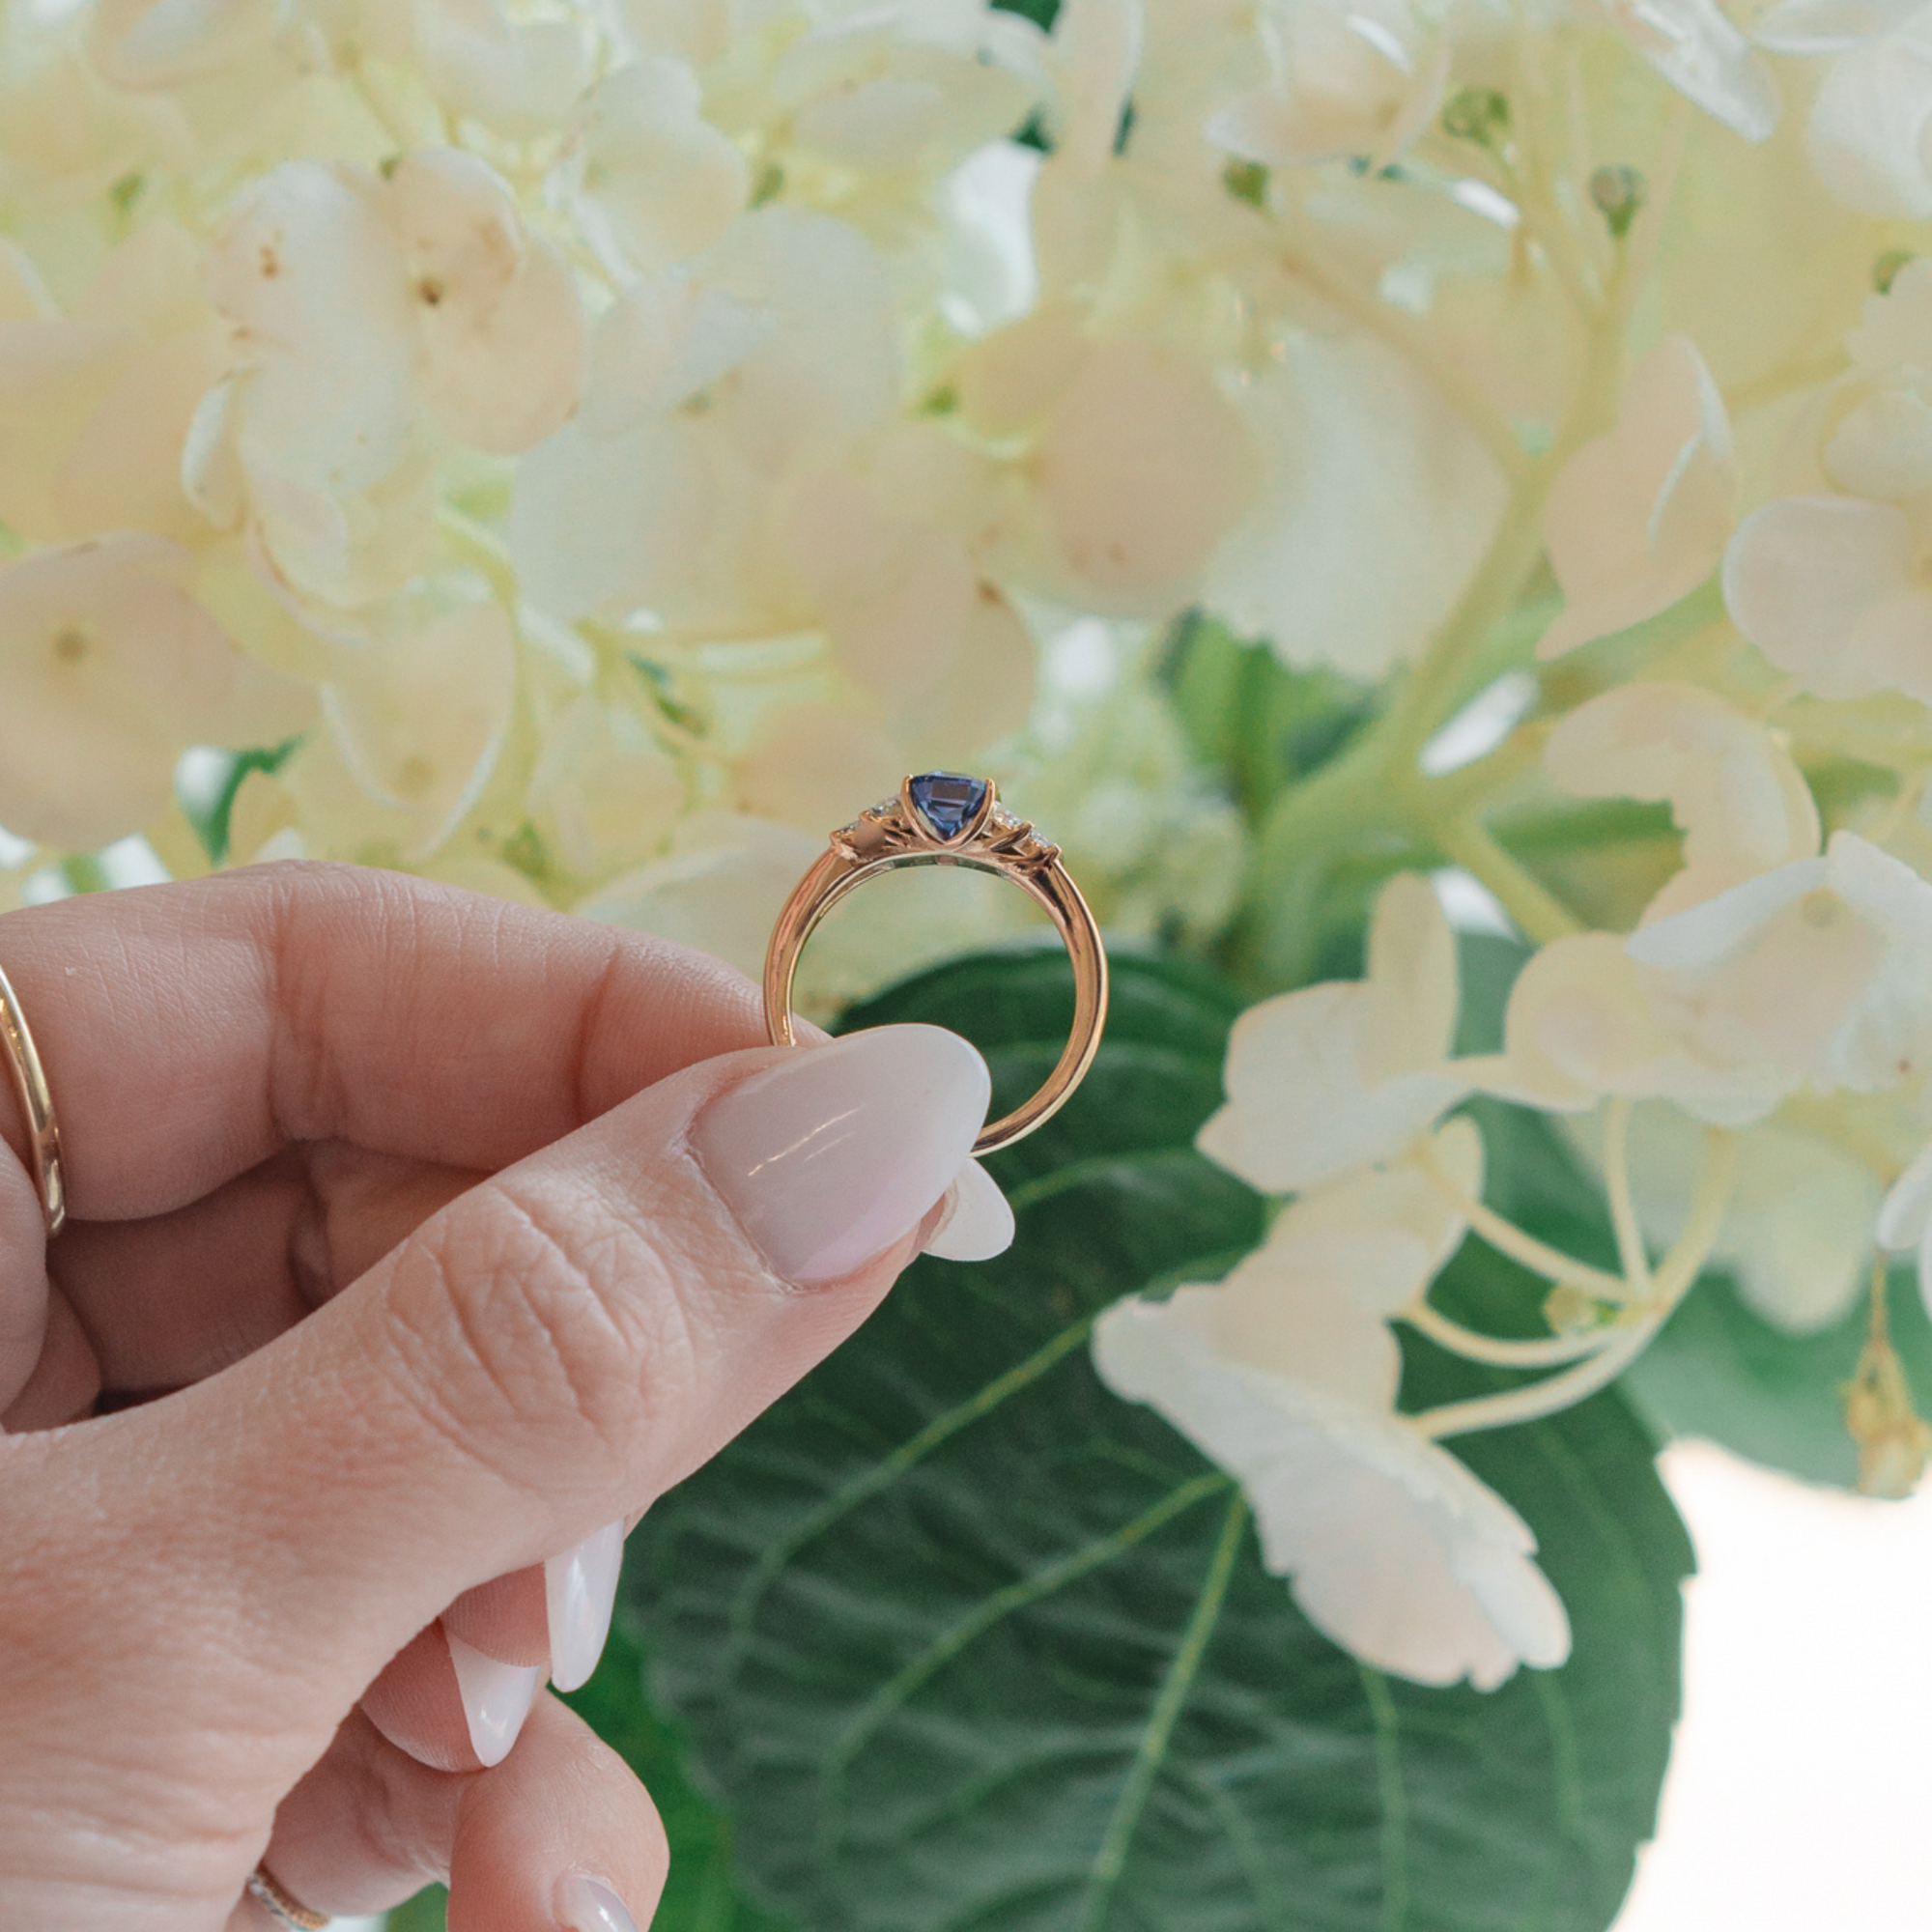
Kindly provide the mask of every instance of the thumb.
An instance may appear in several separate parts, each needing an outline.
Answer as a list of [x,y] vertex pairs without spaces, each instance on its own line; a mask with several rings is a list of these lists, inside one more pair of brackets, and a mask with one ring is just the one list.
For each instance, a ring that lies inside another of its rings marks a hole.
[[541,1559],[647,1504],[703,1461],[860,1324],[912,1253],[923,1225],[967,1159],[990,1099],[986,1065],[969,1044],[937,1027],[897,1025],[815,1047],[737,1053],[678,1073],[452,1202],[352,1287],[269,1348],[194,1389],[42,1441],[37,1518],[69,1524],[60,1571],[71,1577],[90,1567],[72,1539],[97,1533],[99,1577],[124,1569],[128,1534],[141,1529],[174,1584],[164,1594],[235,1662],[259,1661],[283,1677],[295,1658],[319,1693],[314,1721],[330,1725],[387,1660],[462,1590]]

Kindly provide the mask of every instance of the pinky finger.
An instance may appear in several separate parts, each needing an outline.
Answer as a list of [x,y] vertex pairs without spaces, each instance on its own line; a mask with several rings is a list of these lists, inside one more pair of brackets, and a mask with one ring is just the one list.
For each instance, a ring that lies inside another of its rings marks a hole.
[[450,1864],[449,1932],[527,1932],[538,1926],[564,1932],[637,1932],[651,1921],[668,1871],[668,1847],[655,1806],[628,1765],[556,1698],[540,1696],[515,1747],[502,1764],[468,1781],[459,1810]]

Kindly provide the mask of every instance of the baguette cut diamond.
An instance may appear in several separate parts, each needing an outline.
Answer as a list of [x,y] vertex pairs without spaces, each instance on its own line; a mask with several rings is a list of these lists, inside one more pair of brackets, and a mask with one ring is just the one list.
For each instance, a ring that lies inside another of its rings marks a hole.
[[934,836],[943,840],[954,838],[979,813],[985,801],[989,787],[985,780],[963,775],[936,772],[913,776],[906,786],[910,800]]

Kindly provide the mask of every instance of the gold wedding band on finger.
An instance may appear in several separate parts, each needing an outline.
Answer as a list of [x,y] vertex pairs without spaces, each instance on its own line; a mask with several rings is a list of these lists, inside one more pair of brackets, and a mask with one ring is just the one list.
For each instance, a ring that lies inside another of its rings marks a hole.
[[1108,1003],[1108,971],[1103,943],[1090,908],[1061,861],[1060,848],[1037,838],[1035,829],[999,806],[992,780],[937,772],[906,777],[897,793],[832,835],[830,848],[807,872],[780,914],[767,952],[763,992],[768,1034],[775,1044],[795,1045],[791,1003],[796,969],[806,942],[824,916],[848,894],[875,876],[905,867],[959,866],[1004,877],[1027,892],[1047,912],[1072,962],[1076,1009],[1068,1041],[1046,1082],[1023,1106],[984,1127],[972,1151],[980,1156],[1014,1144],[1045,1122],[1068,1099],[1090,1067],[1099,1047]]
[[51,1093],[24,1013],[5,972],[0,970],[0,1037],[14,1087],[19,1099],[33,1153],[36,1180],[49,1240],[59,1234],[66,1219],[66,1195],[58,1126]]
[[262,1865],[258,1865],[246,1882],[246,1891],[281,1924],[304,1932],[319,1932],[332,1922],[328,1916],[314,1912],[300,1905]]

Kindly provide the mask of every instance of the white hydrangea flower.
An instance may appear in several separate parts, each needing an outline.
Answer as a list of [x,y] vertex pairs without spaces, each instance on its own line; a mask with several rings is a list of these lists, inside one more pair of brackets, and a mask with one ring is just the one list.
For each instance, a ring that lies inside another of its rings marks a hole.
[[1306,1189],[1362,1164],[1392,1158],[1473,1090],[1469,1071],[1450,1058],[1461,997],[1454,935],[1427,878],[1404,873],[1383,887],[1369,932],[1367,977],[1361,981],[1330,981],[1281,994],[1244,1011],[1231,1033],[1225,1073],[1227,1101],[1201,1129],[1196,1144],[1205,1154],[1266,1193]]
[[1487,1083],[1492,1092],[1545,1110],[1571,1112],[1593,1108],[1605,1096],[1668,1099],[1696,1119],[1727,1127],[1764,1120],[1789,1088],[1783,1075],[1753,1057],[1738,1060],[1669,1029],[1656,1008],[1651,984],[1620,937],[1607,932],[1563,936],[1542,948],[1527,961],[1511,990],[1501,1065]]
[[580,214],[611,263],[648,274],[697,254],[721,236],[747,204],[751,185],[750,166],[742,150],[702,115],[702,90],[689,63],[653,53],[610,74],[588,95],[577,116],[570,179]]
[[336,653],[333,673],[321,687],[324,711],[344,762],[369,797],[397,813],[403,829],[402,855],[407,862],[427,859],[440,850],[468,813],[490,776],[510,725],[516,680],[515,645],[507,617],[494,602],[471,601],[424,618],[404,611],[394,615],[395,634],[370,645],[345,646]]
[[[548,18],[517,18],[501,0],[405,0],[427,80],[446,108],[514,141],[548,136],[565,120],[593,75],[593,43],[581,9],[570,8]],[[384,7],[391,0],[365,0],[365,6]]]
[[[1745,1303],[1766,1322],[1790,1334],[1811,1334],[1840,1321],[1864,1290],[1882,1188],[1869,1164],[1823,1134],[1774,1119],[1744,1128],[1738,1138],[1734,1187],[1711,1252],[1711,1265],[1729,1270]],[[1646,1236],[1661,1250],[1677,1240],[1688,1217],[1704,1132],[1678,1107],[1644,1101],[1632,1114],[1628,1138],[1628,1165],[1633,1200]],[[1574,1127],[1592,1158],[1599,1152],[1593,1119],[1586,1118]]]
[[1806,130],[1808,151],[1814,169],[1827,187],[1848,206],[1868,213],[1921,219],[1932,213],[1932,29],[1923,11],[1918,10],[1894,31],[1879,33],[1854,43],[1830,65],[1814,99]]
[[1666,1033],[1714,1065],[1762,1071],[1788,1092],[1802,1086],[1867,1093],[1897,1086],[1932,1065],[1932,887],[1907,866],[1851,832],[1838,831],[1821,857],[1797,860],[1638,930],[1626,944],[1644,975],[1652,1010]]
[[206,404],[187,462],[200,503],[216,519],[246,511],[274,565],[299,589],[327,603],[356,605],[398,586],[422,563],[435,490],[436,435],[501,454],[526,448],[551,433],[576,404],[584,365],[583,317],[572,275],[556,249],[526,233],[509,188],[480,160],[450,149],[405,156],[384,181],[347,167],[294,161],[272,171],[246,195],[209,258],[209,292],[236,327],[240,372]]
[[[1498,1687],[1522,1663],[1552,1668],[1568,1658],[1570,1632],[1563,1606],[1534,1560],[1535,1538],[1515,1512],[1463,1464],[1394,1411],[1401,1358],[1386,1320],[1419,1298],[1464,1229],[1429,1185],[1399,1168],[1310,1194],[1281,1216],[1267,1241],[1218,1287],[1182,1287],[1163,1302],[1132,1297],[1103,1314],[1093,1338],[1095,1369],[1118,1396],[1149,1404],[1240,1483],[1255,1515],[1266,1567],[1290,1579],[1296,1601],[1318,1629],[1371,1664],[1423,1683]],[[1469,1122],[1455,1122],[1438,1137],[1438,1154],[1463,1181],[1479,1187],[1480,1145]]]
[[1816,804],[1798,766],[1770,731],[1701,687],[1676,682],[1638,681],[1610,689],[1566,715],[1551,731],[1545,747],[1545,767],[1553,785],[1576,796],[1667,801],[1684,838],[1684,866],[1644,910],[1643,923],[1667,916],[1792,861],[1815,857],[1822,835]]
[[1398,156],[1428,128],[1441,104],[1451,62],[1452,41],[1439,22],[1427,20],[1405,0],[1293,0],[1265,10],[1262,17],[1273,72],[1270,85],[1236,98],[1208,118],[1207,138],[1239,157],[1270,166],[1308,164],[1361,156],[1379,168]]
[[157,537],[128,533],[49,549],[0,566],[0,670],[8,696],[0,708],[0,822],[15,835],[62,850],[92,850],[145,828],[172,804],[175,764],[189,744],[271,742],[305,723],[312,710],[303,692],[241,656],[227,636],[194,598],[195,559],[183,546]]
[[1660,343],[1629,378],[1615,429],[1580,448],[1552,482],[1544,520],[1549,561],[1567,604],[1542,639],[1537,654],[1546,660],[1656,615],[1694,589],[1719,564],[1735,522],[1739,470],[1724,406],[1701,355],[1689,337],[1673,334]]
[[509,535],[525,593],[558,618],[650,611],[667,625],[753,637],[797,627],[798,610],[787,606],[774,541],[781,487],[806,465],[834,460],[886,425],[895,404],[898,367],[890,292],[877,254],[855,229],[824,216],[773,207],[744,216],[685,280],[646,283],[629,291],[600,323],[583,408],[519,465]]
[[686,781],[677,763],[659,741],[643,714],[586,691],[562,710],[547,731],[531,774],[526,799],[530,819],[549,851],[577,878],[593,881],[637,867],[662,847],[686,801]]
[[[1253,509],[1216,550],[1203,577],[1205,601],[1237,629],[1266,638],[1290,666],[1328,665],[1357,678],[1378,679],[1420,651],[1465,589],[1503,514],[1507,491],[1494,464],[1467,426],[1404,358],[1374,339],[1295,331],[1281,342],[1279,358],[1242,393],[1241,409],[1261,454],[1261,479]],[[1380,567],[1367,532],[1402,531],[1402,568]]]
[[184,229],[158,220],[115,248],[69,314],[61,316],[32,264],[17,250],[0,262],[0,518],[19,535],[59,543],[112,530],[141,530],[193,544],[207,540],[207,526],[187,499],[181,479],[182,451],[200,400],[228,363],[226,330],[199,289],[199,249]]
[[1817,440],[1815,484],[1839,493],[1778,497],[1747,519],[1728,549],[1723,577],[1726,604],[1739,627],[1776,664],[1819,696],[1840,700],[1894,689],[1924,701],[1932,697],[1932,592],[1926,584],[1926,562],[1932,549],[1932,262],[1918,260],[1901,267],[1889,291],[1866,298],[1861,324],[1849,337],[1855,372],[1829,390],[1811,418]]

